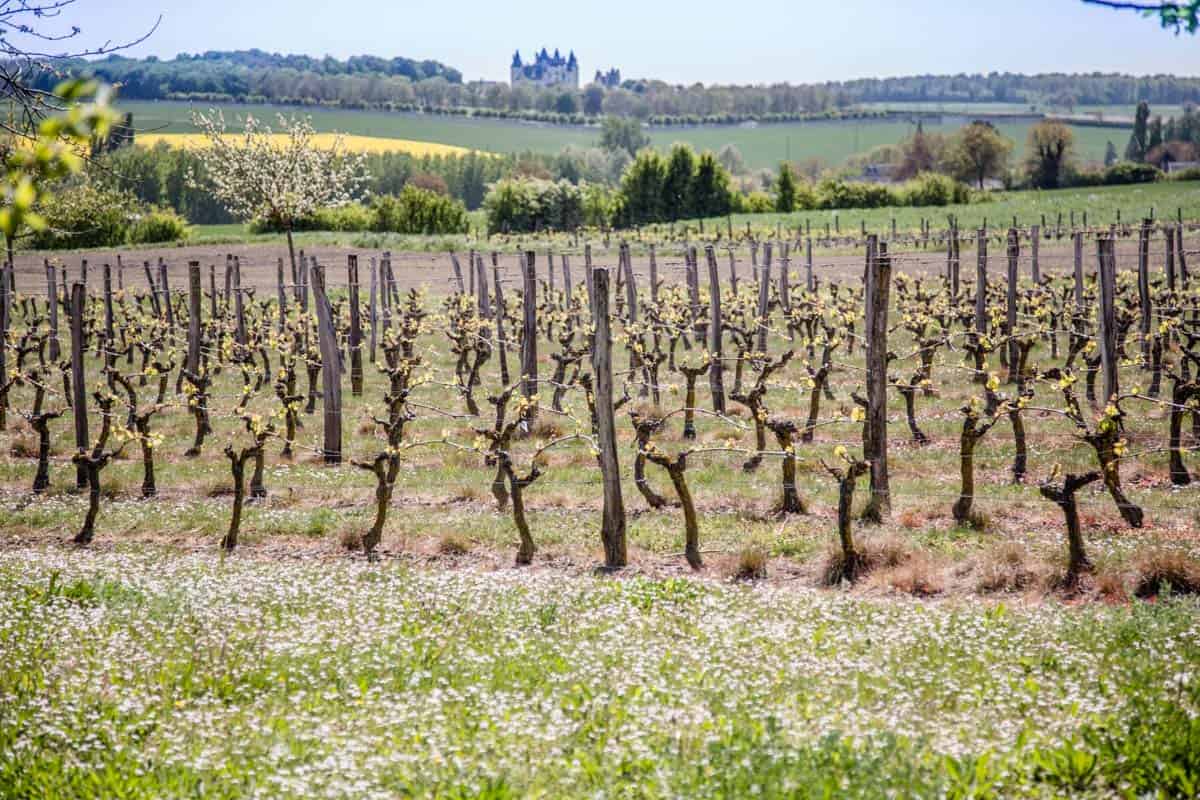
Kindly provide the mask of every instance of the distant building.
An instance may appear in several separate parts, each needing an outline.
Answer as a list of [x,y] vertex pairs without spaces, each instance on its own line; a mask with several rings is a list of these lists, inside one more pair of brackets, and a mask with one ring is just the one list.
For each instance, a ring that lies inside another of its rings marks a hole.
[[536,56],[534,62],[527,64],[523,63],[519,51],[514,53],[510,73],[512,86],[523,85],[541,87],[561,87],[579,89],[579,66],[575,55],[572,50],[567,58],[563,58],[557,48],[551,56],[544,47]]
[[880,183],[888,183],[894,181],[896,169],[896,165],[879,163],[864,164],[860,178],[861,182]]
[[609,89],[614,89],[619,87],[621,83],[621,72],[617,69],[612,67],[607,73],[597,70],[593,81],[594,83]]
[[1197,148],[1188,142],[1170,141],[1154,146],[1146,153],[1145,162],[1154,165],[1164,172],[1171,173],[1193,168],[1197,160]]

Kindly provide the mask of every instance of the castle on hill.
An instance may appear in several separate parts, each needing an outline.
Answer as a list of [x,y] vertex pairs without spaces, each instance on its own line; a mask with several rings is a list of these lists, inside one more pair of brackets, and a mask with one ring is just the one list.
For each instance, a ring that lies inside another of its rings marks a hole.
[[541,87],[564,87],[579,89],[579,65],[572,49],[567,58],[563,58],[557,48],[551,56],[544,47],[536,56],[534,62],[527,64],[523,63],[519,51],[514,52],[510,73],[512,86],[525,85]]

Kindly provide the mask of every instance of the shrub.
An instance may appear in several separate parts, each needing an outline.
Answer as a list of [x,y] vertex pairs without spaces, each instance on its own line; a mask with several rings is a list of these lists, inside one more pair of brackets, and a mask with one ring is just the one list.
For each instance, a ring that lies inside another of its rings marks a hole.
[[1103,173],[1103,183],[1107,185],[1117,185],[1155,182],[1163,177],[1163,173],[1156,167],[1150,164],[1134,162],[1120,162],[1105,169]]
[[[319,210],[311,216],[295,221],[293,231],[375,232],[382,233],[387,232],[418,235],[455,234],[465,233],[469,226],[467,212],[462,202],[410,184],[404,187],[398,196],[388,195],[376,195],[368,205],[353,203]],[[250,229],[253,233],[282,232],[282,226],[272,221],[258,219],[251,222]]]
[[370,229],[374,217],[367,208],[357,203],[351,203],[341,206],[321,209],[310,219],[305,221],[305,227],[299,229],[333,231],[340,232],[361,232]]
[[370,209],[373,217],[369,228],[376,232],[388,232],[425,235],[467,233],[469,223],[465,206],[459,201],[430,190],[408,185],[396,196],[384,195],[373,198]]
[[[532,178],[502,180],[496,183],[484,199],[484,208],[487,213],[489,233],[516,233],[546,230],[575,230],[583,224],[585,217],[585,189],[565,181],[556,182]],[[599,211],[593,205],[593,214]]]
[[755,191],[746,195],[743,201],[742,207],[745,213],[769,213],[775,211],[775,201],[769,194],[764,191]]
[[894,191],[889,187],[882,184],[851,182],[838,178],[828,178],[820,182],[816,188],[817,208],[825,209],[878,208],[902,204]]
[[102,189],[89,183],[58,189],[40,209],[48,227],[33,234],[30,239],[30,246],[35,249],[52,249],[120,246],[125,243],[130,223],[139,210],[137,201],[129,193],[108,189]]
[[1171,173],[1168,176],[1170,180],[1183,181],[1189,181],[1200,180],[1200,167],[1194,167]]
[[965,185],[946,175],[937,173],[925,172],[905,184],[901,193],[906,205],[915,206],[941,206],[969,202],[969,190]]
[[187,224],[185,219],[173,210],[167,209],[155,209],[137,217],[128,230],[128,241],[132,244],[146,244],[178,241],[186,237],[187,229]]

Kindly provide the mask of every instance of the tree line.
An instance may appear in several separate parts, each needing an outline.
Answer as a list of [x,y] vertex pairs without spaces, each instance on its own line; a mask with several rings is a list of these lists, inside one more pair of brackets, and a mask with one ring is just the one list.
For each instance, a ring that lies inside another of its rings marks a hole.
[[181,54],[171,59],[112,57],[97,61],[71,60],[35,74],[32,82],[39,89],[50,90],[64,72],[89,76],[120,85],[123,98],[144,100],[191,99],[330,105],[352,108],[475,110],[486,115],[558,115],[569,121],[608,114],[671,124],[759,119],[788,119],[843,110],[862,103],[915,102],[946,103],[995,102],[1072,107],[1079,104],[1130,105],[1140,102],[1175,104],[1200,102],[1200,78],[1169,75],[1135,76],[1116,74],[1020,74],[1006,73],[910,76],[805,84],[735,85],[673,84],[651,79],[630,79],[613,88],[591,83],[579,91],[557,87],[542,89],[489,81],[464,81],[460,71],[436,61],[361,55],[343,60],[245,50]]

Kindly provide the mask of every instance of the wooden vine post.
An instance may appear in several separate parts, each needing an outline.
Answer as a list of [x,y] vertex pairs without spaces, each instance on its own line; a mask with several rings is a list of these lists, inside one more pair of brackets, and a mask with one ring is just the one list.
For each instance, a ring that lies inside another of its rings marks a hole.
[[596,420],[595,428],[598,441],[599,459],[603,485],[603,501],[601,536],[605,554],[604,568],[611,571],[627,565],[626,530],[626,519],[621,490],[613,400],[612,345],[609,311],[609,272],[602,267],[592,271],[592,292],[591,312],[595,333],[591,356],[594,381]]
[[878,242],[877,235],[868,235],[867,251],[866,315],[865,319],[867,382],[866,434],[864,438],[864,455],[870,466],[870,484],[871,496],[863,513],[864,520],[879,523],[888,515],[891,508],[887,460],[887,393],[888,311],[890,299],[891,263],[886,244]]
[[1117,325],[1114,308],[1115,288],[1115,241],[1110,236],[1097,239],[1100,294],[1099,325],[1099,340],[1104,397],[1106,403],[1119,392],[1117,338]]
[[717,260],[713,246],[709,244],[706,248],[706,255],[709,278],[710,300],[710,318],[707,344],[711,362],[709,369],[709,380],[713,411],[722,415],[726,412],[723,373],[722,350],[723,346],[722,337],[723,323],[719,274]]
[[521,364],[522,394],[530,400],[537,392],[537,341],[538,335],[537,324],[535,252],[531,250],[526,252],[522,270],[523,278],[523,324],[521,346]]
[[[75,434],[75,443],[78,451],[83,452],[87,450],[89,445],[85,370],[84,361],[83,321],[86,296],[85,283],[78,281],[71,285],[70,305],[72,393],[73,397],[72,404]],[[81,490],[89,486],[87,466],[77,463],[76,487]]]
[[54,266],[47,261],[45,265],[47,281],[47,296],[49,320],[49,356],[52,362],[57,362],[61,356],[61,348],[59,336],[59,301],[56,280],[56,272]]
[[348,254],[348,263],[349,323],[350,323],[348,344],[350,356],[351,390],[354,397],[362,396],[363,388],[362,328],[359,298],[359,282],[358,259],[356,254]]
[[342,454],[341,391],[338,348],[331,307],[328,299],[323,269],[314,263],[311,273],[311,279],[318,324],[318,344],[321,356],[324,434],[323,439],[323,456],[326,464],[341,464]]
[[1152,308],[1152,303],[1149,270],[1149,257],[1151,226],[1152,221],[1146,218],[1139,229],[1137,274],[1138,282],[1138,295],[1140,312],[1139,331],[1141,335],[1143,359],[1148,361],[1149,355]]
[[1007,247],[1006,315],[1005,330],[1007,338],[1007,355],[1009,369],[1007,379],[1010,384],[1016,381],[1017,364],[1019,357],[1016,335],[1017,323],[1020,244],[1018,231],[1014,227],[1008,230]]
[[189,261],[189,312],[186,371],[194,375],[198,374],[200,365],[201,337],[201,309],[202,293],[200,261]]

